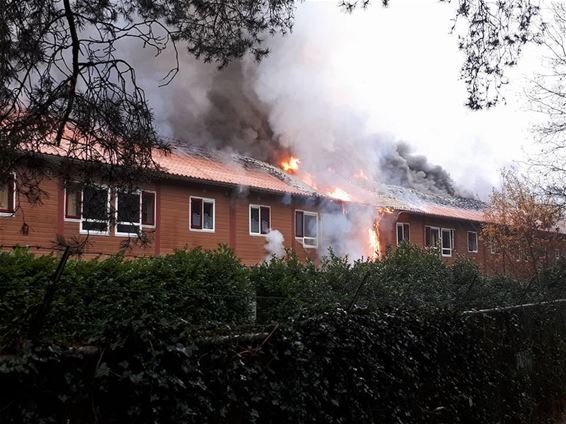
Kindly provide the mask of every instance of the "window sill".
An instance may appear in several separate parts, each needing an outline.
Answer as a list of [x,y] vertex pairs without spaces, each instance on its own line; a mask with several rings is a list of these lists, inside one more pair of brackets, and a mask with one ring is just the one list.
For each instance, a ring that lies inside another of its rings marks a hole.
[[202,233],[215,233],[215,229],[198,229],[190,228],[189,226],[189,230],[193,232]]
[[101,232],[85,230],[80,230],[79,233],[83,235],[96,236],[108,236],[111,234],[108,232]]
[[0,211],[0,217],[15,217],[16,214],[15,211]]

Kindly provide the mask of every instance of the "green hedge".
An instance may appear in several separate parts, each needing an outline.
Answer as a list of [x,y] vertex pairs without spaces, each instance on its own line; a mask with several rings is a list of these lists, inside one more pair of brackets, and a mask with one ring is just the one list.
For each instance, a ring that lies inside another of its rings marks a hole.
[[[384,307],[440,307],[457,310],[479,309],[555,298],[566,293],[566,264],[562,263],[541,275],[541,285],[531,285],[503,278],[486,278],[481,276],[475,263],[462,259],[447,267],[437,255],[404,244],[380,261],[352,261],[329,254],[318,266],[300,261],[292,253],[281,259],[274,259],[251,268],[243,266],[230,250],[224,247],[212,252],[197,249],[155,258],[128,260],[118,256],[103,260],[70,260],[66,267],[50,312],[44,325],[42,336],[55,340],[80,343],[103,334],[126,319],[155,320],[182,323],[194,329],[215,329],[254,324],[267,324],[299,319],[339,308],[348,309],[354,305],[371,310],[378,310]],[[24,329],[34,306],[40,303],[46,286],[54,274],[58,258],[51,256],[34,256],[23,248],[0,254],[0,335],[18,328]]]
[[440,309],[390,310],[373,313],[358,310],[349,314],[340,310],[279,327],[269,335],[262,334],[248,339],[236,336],[226,339],[195,339],[178,327],[156,322],[143,325],[137,320],[125,322],[110,335],[97,340],[91,352],[50,345],[32,346],[17,356],[0,358],[0,423],[65,423],[323,423],[551,423],[566,395],[566,315],[563,307],[556,305],[476,315],[462,314]]
[[[109,331],[125,320],[147,320],[178,321],[205,328],[247,323],[253,318],[252,304],[254,293],[249,280],[247,271],[229,249],[221,248],[211,252],[201,250],[179,251],[171,255],[154,258],[130,260],[118,256],[103,260],[72,260],[68,262],[47,319],[43,326],[45,336],[70,341],[85,341]],[[45,286],[54,274],[58,258],[51,256],[36,257],[23,249],[8,253],[0,253],[0,311],[0,333],[17,325],[23,328],[29,317],[25,312],[33,310],[33,306],[41,302]]]

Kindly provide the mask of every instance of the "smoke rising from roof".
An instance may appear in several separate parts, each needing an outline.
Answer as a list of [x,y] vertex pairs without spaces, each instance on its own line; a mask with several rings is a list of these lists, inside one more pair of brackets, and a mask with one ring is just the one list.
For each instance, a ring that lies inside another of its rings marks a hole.
[[342,179],[348,181],[360,170],[371,179],[383,183],[395,184],[431,193],[453,195],[457,193],[454,183],[445,170],[430,163],[426,157],[413,154],[408,145],[389,135],[368,133],[367,126],[368,113],[349,96],[348,87],[340,86],[334,77],[332,61],[313,44],[306,32],[296,32],[285,38],[276,38],[268,41],[272,54],[259,64],[249,59],[236,62],[221,70],[210,64],[203,64],[185,55],[180,54],[181,70],[173,82],[165,88],[157,88],[155,81],[165,74],[173,62],[172,52],[164,53],[165,58],[150,61],[147,53],[136,49],[129,49],[140,78],[147,79],[146,90],[162,133],[182,143],[232,151],[276,164],[285,153],[291,153],[301,158],[301,169],[312,175],[324,185],[334,185]]

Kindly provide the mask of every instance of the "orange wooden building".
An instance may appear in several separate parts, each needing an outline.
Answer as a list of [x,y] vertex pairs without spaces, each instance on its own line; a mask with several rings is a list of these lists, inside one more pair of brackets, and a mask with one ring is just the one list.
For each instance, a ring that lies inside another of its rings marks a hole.
[[[0,188],[0,247],[7,250],[15,245],[28,246],[40,252],[48,251],[59,237],[72,238],[88,237],[85,256],[118,253],[126,240],[136,239],[141,230],[150,242],[145,244],[133,243],[125,254],[134,256],[167,254],[177,249],[200,247],[211,250],[222,244],[229,246],[244,263],[250,265],[260,262],[270,254],[266,249],[267,236],[271,230],[278,230],[283,237],[284,247],[295,251],[300,258],[316,260],[333,244],[328,237],[350,239],[368,247],[362,253],[372,255],[367,234],[374,221],[378,227],[380,252],[405,240],[422,247],[437,248],[443,259],[450,261],[463,256],[476,261],[482,270],[487,271],[491,252],[479,238],[483,215],[481,202],[421,194],[413,190],[385,185],[376,190],[354,186],[345,187],[351,196],[350,201],[337,200],[273,166],[250,158],[190,148],[159,156],[158,161],[164,171],[158,179],[134,192],[122,192],[120,188],[101,185],[83,187],[71,181],[44,178],[40,187],[46,194],[41,204],[30,204],[17,196],[18,175]],[[348,230],[337,230],[327,217],[332,214],[349,215],[350,225]],[[356,210],[370,210],[371,222],[359,219]]]

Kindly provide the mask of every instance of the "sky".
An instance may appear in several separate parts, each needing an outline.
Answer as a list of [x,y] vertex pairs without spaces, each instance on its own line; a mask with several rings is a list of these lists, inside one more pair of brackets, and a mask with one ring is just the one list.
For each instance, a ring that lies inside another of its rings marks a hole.
[[523,92],[534,72],[540,68],[541,52],[535,47],[527,49],[519,65],[509,73],[510,83],[504,89],[505,102],[487,111],[474,112],[465,107],[466,93],[464,82],[458,78],[463,57],[457,48],[457,39],[450,31],[453,15],[453,6],[433,0],[393,0],[387,9],[375,2],[370,8],[350,15],[338,10],[335,1],[308,1],[298,8],[294,33],[284,39],[266,60],[266,66],[291,45],[302,46],[313,61],[320,61],[326,77],[333,81],[332,89],[341,95],[344,102],[366,116],[368,130],[389,134],[394,138],[409,143],[416,151],[448,170],[456,183],[484,198],[489,194],[492,185],[498,183],[500,169],[526,159],[525,151],[533,149],[532,126],[541,118],[531,111]]

